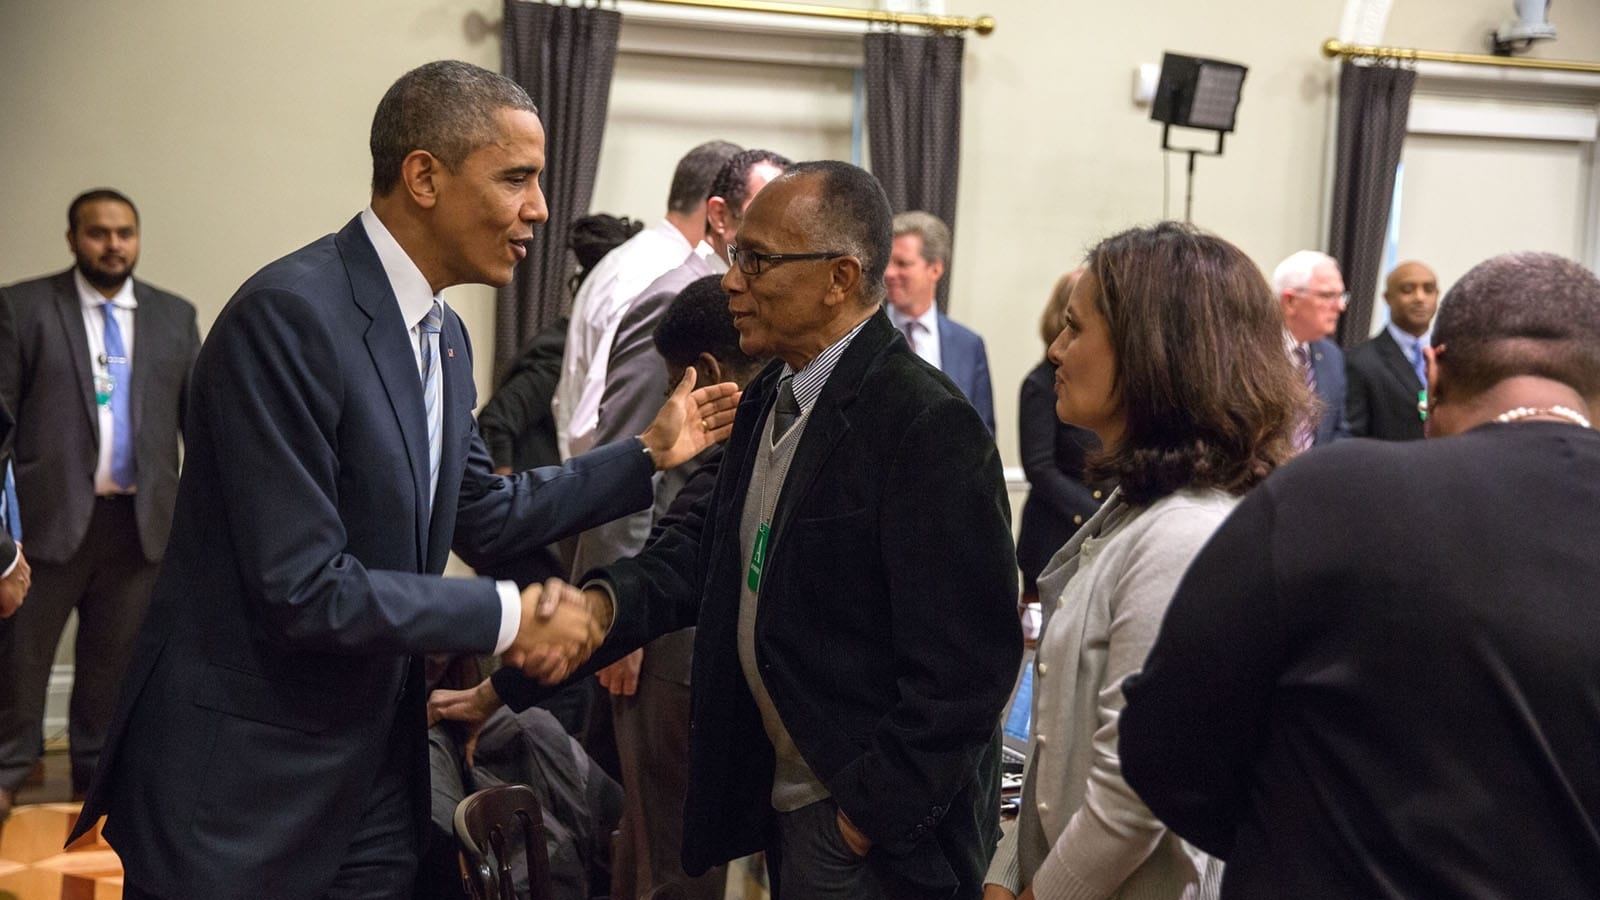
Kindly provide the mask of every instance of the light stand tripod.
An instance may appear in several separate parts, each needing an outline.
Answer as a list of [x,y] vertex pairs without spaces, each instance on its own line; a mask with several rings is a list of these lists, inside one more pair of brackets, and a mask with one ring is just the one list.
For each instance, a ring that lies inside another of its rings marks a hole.
[[1171,123],[1163,123],[1161,150],[1165,152],[1181,152],[1187,154],[1184,223],[1192,223],[1192,209],[1195,166],[1196,157],[1200,155],[1222,156],[1225,133],[1221,131],[1216,132],[1217,141],[1215,150],[1173,147],[1170,144],[1170,135]]

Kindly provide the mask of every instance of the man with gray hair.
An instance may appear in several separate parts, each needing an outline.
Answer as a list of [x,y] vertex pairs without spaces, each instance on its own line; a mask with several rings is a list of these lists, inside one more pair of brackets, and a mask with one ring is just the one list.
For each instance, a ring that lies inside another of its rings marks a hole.
[[1194,561],[1173,599],[1142,673],[1127,681],[1119,749],[1125,778],[1158,817],[1186,840],[1225,861],[1224,898],[1523,897],[1559,900],[1595,897],[1600,875],[1600,648],[1594,585],[1600,581],[1600,438],[1590,420],[1600,409],[1600,279],[1577,263],[1551,254],[1521,253],[1492,258],[1462,276],[1440,306],[1430,349],[1428,441],[1346,441],[1281,468],[1243,500]]
[[953,381],[977,411],[992,436],[996,432],[993,399],[985,345],[981,337],[937,310],[935,302],[938,284],[948,266],[952,248],[950,229],[944,222],[926,211],[911,211],[893,217],[893,247],[884,281],[889,303],[889,319],[919,356],[937,368]]
[[910,352],[883,312],[883,274],[892,248],[892,215],[882,188],[869,173],[841,161],[794,165],[755,197],[729,251],[728,304],[745,353],[778,357],[746,389],[712,494],[635,558],[601,568],[567,590],[614,628],[589,666],[605,665],[659,635],[697,623],[683,861],[689,873],[764,849],[776,897],[943,897],[977,900],[998,833],[999,719],[1022,656],[1016,569],[1003,476],[994,442],[961,391]]
[[1328,339],[1336,331],[1340,315],[1347,305],[1348,295],[1337,261],[1321,251],[1303,250],[1290,255],[1273,272],[1272,285],[1282,304],[1287,352],[1322,405],[1317,416],[1309,421],[1300,441],[1301,449],[1349,436],[1350,429],[1346,414],[1346,374],[1344,357],[1337,344]]
[[[698,878],[688,879],[678,861],[686,747],[662,741],[659,732],[674,736],[686,734],[657,721],[676,708],[661,702],[662,693],[688,696],[694,630],[686,629],[665,636],[597,673],[610,693],[619,764],[627,799],[613,861],[613,896],[637,896],[654,884],[677,880],[692,898],[721,898],[724,873],[720,867]],[[652,416],[669,381],[668,361],[656,347],[657,328],[680,292],[698,279],[727,272],[727,249],[750,201],[792,161],[767,149],[749,149],[732,156],[715,175],[705,199],[706,229],[704,242],[632,300],[618,325],[607,368],[595,439],[601,443],[634,433]],[[591,529],[580,535],[571,568],[578,573],[634,555],[644,548],[655,517],[649,509]],[[697,466],[695,461],[660,475],[656,497],[670,502]]]
[[105,832],[125,866],[124,897],[407,897],[429,821],[422,654],[492,653],[543,673],[551,653],[597,643],[594,622],[571,608],[541,602],[542,590],[481,578],[440,578],[451,549],[473,566],[497,562],[650,503],[652,472],[686,461],[724,433],[732,418],[733,386],[677,390],[645,433],[557,467],[498,477],[471,420],[476,400],[468,335],[438,295],[455,283],[507,284],[546,208],[537,180],[545,162],[543,130],[530,98],[514,81],[464,62],[427,63],[401,77],[379,102],[372,126],[373,188],[370,205],[343,228],[269,265],[247,281],[221,311],[195,363],[186,430],[187,452],[169,544],[105,751],[74,837],[107,813]]

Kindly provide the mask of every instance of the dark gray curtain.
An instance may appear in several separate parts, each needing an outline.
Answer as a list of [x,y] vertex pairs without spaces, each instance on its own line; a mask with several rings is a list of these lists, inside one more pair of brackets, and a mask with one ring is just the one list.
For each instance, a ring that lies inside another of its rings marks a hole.
[[[958,35],[922,35],[878,31],[864,37],[866,112],[872,171],[881,182],[896,213],[920,209],[935,214],[954,230],[959,171],[964,38]],[[949,268],[939,285],[938,306],[941,311],[948,309]]]
[[1347,348],[1364,341],[1369,334],[1375,298],[1374,290],[1382,260],[1396,178],[1416,72],[1387,65],[1357,65],[1347,60],[1342,64],[1339,85],[1339,111],[1329,253],[1339,261],[1351,300],[1339,324],[1338,343]]
[[542,327],[564,315],[570,302],[566,285],[575,265],[566,246],[571,221],[586,214],[593,194],[598,158],[604,132],[621,20],[616,10],[515,0],[504,2],[502,71],[523,86],[537,105],[546,135],[546,169],[541,181],[549,208],[549,222],[535,227],[527,258],[518,266],[512,283],[498,291],[496,307],[495,362],[496,384],[519,351]]

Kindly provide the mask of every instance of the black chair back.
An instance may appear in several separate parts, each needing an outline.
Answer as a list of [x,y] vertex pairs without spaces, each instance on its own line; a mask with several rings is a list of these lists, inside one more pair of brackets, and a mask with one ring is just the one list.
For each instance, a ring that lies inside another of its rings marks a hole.
[[539,802],[533,790],[525,785],[513,784],[487,788],[467,796],[457,807],[454,819],[463,881],[467,894],[476,900],[551,900],[551,889],[546,839]]

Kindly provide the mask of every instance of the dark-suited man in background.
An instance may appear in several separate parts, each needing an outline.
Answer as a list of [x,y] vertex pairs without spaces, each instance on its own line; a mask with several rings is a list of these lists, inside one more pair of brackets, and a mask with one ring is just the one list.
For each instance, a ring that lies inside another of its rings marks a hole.
[[0,628],[0,806],[7,803],[40,756],[46,691],[57,644],[71,611],[79,614],[69,726],[72,788],[79,797],[89,786],[170,531],[179,473],[181,432],[191,370],[200,342],[194,308],[188,301],[133,278],[140,251],[140,218],[131,200],[114,190],[96,189],[77,196],[69,206],[67,242],[76,262],[71,270],[0,289],[0,303],[10,307],[15,326],[8,343],[0,347],[0,395],[15,418],[14,473],[34,582],[27,606]]
[[[582,597],[603,621],[616,598],[616,623],[592,665],[604,665],[658,635],[698,622],[683,859],[688,873],[765,849],[776,897],[980,897],[987,860],[998,840],[998,718],[1020,665],[1021,633],[1014,607],[1017,585],[1005,487],[995,443],[962,393],[912,352],[881,309],[892,236],[888,200],[871,174],[842,162],[811,162],[793,167],[756,196],[738,233],[724,285],[745,352],[779,358],[747,387],[710,501],[636,557],[600,570]],[[504,669],[494,677],[501,696],[510,696],[517,675]]]
[[992,436],[995,431],[994,405],[985,345],[981,337],[938,311],[935,304],[937,285],[949,263],[952,247],[950,230],[944,222],[926,211],[910,211],[894,216],[892,253],[885,274],[889,320],[905,337],[916,353],[948,376],[975,407]]
[[1326,254],[1311,249],[1293,253],[1275,268],[1271,281],[1283,307],[1287,351],[1322,405],[1319,416],[1301,439],[1302,449],[1331,442],[1351,434],[1346,417],[1346,373],[1343,353],[1329,337],[1334,334],[1348,298],[1337,262]]
[[268,266],[246,282],[221,312],[196,363],[186,466],[168,551],[102,766],[76,829],[81,833],[106,811],[105,832],[126,867],[125,897],[392,897],[408,895],[428,822],[428,780],[421,653],[489,653],[522,665],[570,645],[591,647],[590,622],[573,609],[537,610],[538,587],[519,596],[512,582],[439,577],[452,547],[471,565],[532,551],[553,539],[650,503],[652,471],[692,457],[731,422],[733,386],[676,392],[648,432],[556,467],[497,477],[475,427],[471,352],[459,319],[438,297],[444,287],[464,283],[507,284],[535,224],[548,216],[537,181],[545,162],[543,131],[528,95],[511,80],[466,63],[439,61],[408,72],[385,93],[372,123],[372,204],[343,228]]
[[1424,438],[1424,414],[1427,403],[1424,347],[1440,299],[1436,273],[1420,262],[1410,261],[1399,264],[1388,276],[1383,297],[1390,310],[1390,321],[1383,332],[1354,348],[1347,356],[1347,415],[1352,435],[1391,440],[1411,440]]

